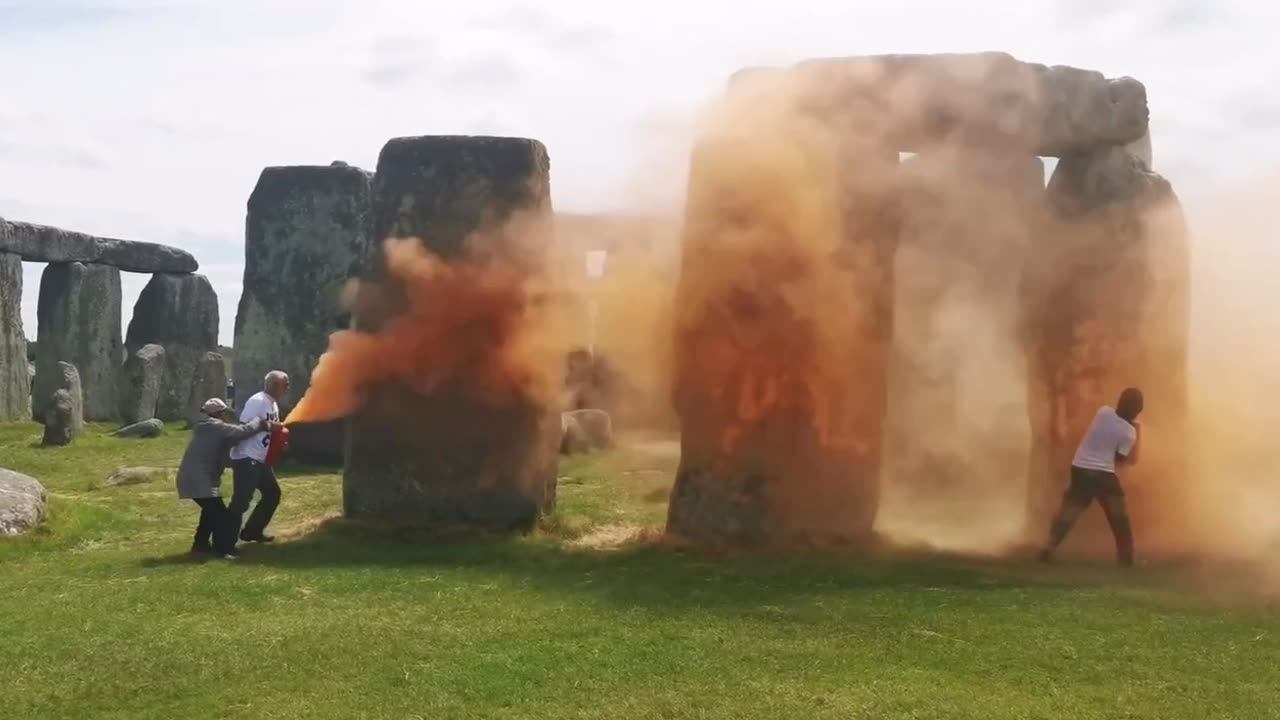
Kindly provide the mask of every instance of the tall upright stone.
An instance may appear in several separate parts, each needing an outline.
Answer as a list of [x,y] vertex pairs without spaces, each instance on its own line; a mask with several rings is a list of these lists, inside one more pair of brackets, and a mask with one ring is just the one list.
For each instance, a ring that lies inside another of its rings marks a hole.
[[121,418],[125,425],[142,422],[155,417],[165,377],[165,350],[161,345],[149,344],[129,353],[124,364],[122,381],[120,390],[121,406]]
[[692,155],[675,317],[674,399],[681,426],[681,459],[669,507],[667,533],[692,541],[769,544],[797,541],[862,541],[870,533],[879,506],[879,474],[892,320],[892,265],[898,233],[896,150],[792,104],[783,87],[779,96],[745,98],[732,92],[710,134],[700,138]]
[[110,266],[73,262],[49,264],[42,275],[37,313],[39,350],[36,360],[33,413],[37,421],[44,421],[41,399],[49,397],[57,381],[57,363],[68,362],[78,370],[83,393],[84,417],[92,421],[116,419],[119,413],[118,388],[122,360],[121,339],[121,293],[120,270]]
[[[369,226],[371,175],[361,169],[337,162],[329,166],[268,167],[262,172],[247,204],[244,282],[236,319],[234,376],[237,408],[261,388],[265,373],[278,369],[289,373],[292,390],[281,406],[286,414],[309,387],[311,372],[326,349],[330,333],[349,326],[349,317],[341,298],[345,283],[357,276],[370,251]],[[291,429],[290,456],[312,462],[342,460],[342,420],[326,423],[299,425]]]
[[[1115,404],[1123,388],[1137,385],[1146,395],[1143,459],[1126,476],[1126,493],[1141,552],[1179,551],[1196,542],[1190,483],[1187,428],[1190,267],[1188,231],[1179,203],[1168,181],[1151,171],[1145,160],[1119,145],[1064,157],[1051,178],[1047,191],[1054,217],[1051,235],[1029,259],[1024,283],[1025,329],[1030,374],[1029,405],[1032,433],[1029,516],[1032,539],[1041,540],[1065,484],[1073,452],[1099,406]],[[1068,545],[1110,546],[1110,535],[1093,513],[1082,522],[1084,539],[1068,538]]]
[[224,398],[226,394],[227,380],[226,364],[222,355],[216,352],[206,352],[199,359],[185,414],[186,419],[190,422],[197,418],[201,407],[208,400],[214,398]]
[[932,148],[903,161],[904,225],[896,259],[894,317],[895,323],[885,446],[885,528],[891,531],[900,526],[918,527],[931,518],[960,523],[950,531],[1018,534],[1022,527],[975,526],[953,510],[959,502],[995,518],[1020,518],[1025,501],[1024,472],[1027,448],[1025,358],[1019,338],[1019,288],[1026,253],[1039,241],[1044,191],[1044,168],[1040,158],[991,146],[954,144]]
[[30,386],[27,365],[26,339],[21,316],[21,304],[23,277],[21,258],[15,254],[0,252],[0,421],[22,420],[29,417]]
[[[344,476],[344,509],[348,516],[383,518],[419,525],[459,525],[509,529],[530,528],[555,482],[558,459],[559,411],[530,398],[515,398],[501,405],[486,402],[481,391],[451,376],[425,394],[398,383],[386,382],[367,389],[365,405],[350,417]],[[518,137],[444,137],[393,138],[381,151],[373,185],[372,238],[417,238],[447,263],[485,263],[495,259],[533,275],[540,271],[534,258],[544,252],[552,234],[548,155],[542,143]],[[356,307],[355,328],[360,331],[374,331],[399,314],[398,309]],[[381,246],[372,249],[369,276],[387,280]],[[476,233],[496,229],[515,219],[528,220],[521,233]]]
[[164,421],[185,420],[204,353],[216,351],[219,319],[217,296],[207,278],[198,274],[155,274],[144,288],[136,302],[126,337],[126,345],[130,355],[149,343],[164,347],[165,377],[156,410],[156,417]]

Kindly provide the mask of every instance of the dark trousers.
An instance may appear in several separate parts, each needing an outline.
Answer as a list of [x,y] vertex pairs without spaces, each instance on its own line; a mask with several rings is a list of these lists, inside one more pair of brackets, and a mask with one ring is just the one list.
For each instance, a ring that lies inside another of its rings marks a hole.
[[208,498],[197,498],[193,500],[201,509],[200,515],[193,542],[193,550],[213,549],[223,553],[231,546],[227,541],[226,531],[227,523],[227,508],[221,496]]
[[[233,478],[233,492],[228,514],[229,538],[234,542],[236,538],[251,540],[262,536],[280,502],[281,490],[271,466],[248,459],[232,460]],[[261,498],[246,522],[242,518],[251,503],[255,491],[260,494]]]
[[1121,564],[1131,565],[1133,561],[1133,539],[1131,526],[1126,507],[1124,492],[1115,473],[1073,467],[1071,469],[1071,481],[1051,527],[1049,549],[1057,548],[1079,517],[1095,499],[1100,503],[1115,540],[1118,558]]

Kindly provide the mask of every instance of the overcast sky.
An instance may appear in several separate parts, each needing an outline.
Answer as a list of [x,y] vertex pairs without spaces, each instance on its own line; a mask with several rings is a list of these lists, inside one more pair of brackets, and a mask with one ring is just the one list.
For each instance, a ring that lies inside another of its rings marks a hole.
[[[0,216],[108,235],[177,245],[194,252],[220,296],[222,341],[230,344],[242,269],[245,201],[264,165],[323,164],[340,159],[372,170],[381,144],[393,136],[446,133],[526,135],[543,139],[552,154],[554,202],[559,209],[590,211],[624,206],[639,177],[656,178],[681,156],[692,114],[739,66],[790,62],[813,56],[895,52],[1006,50],[1026,60],[1077,65],[1143,80],[1150,96],[1156,168],[1172,179],[1194,217],[1198,205],[1280,168],[1280,42],[1267,36],[1280,26],[1280,4],[1262,0],[1027,0],[989,1],[728,0],[544,2],[399,0],[281,2],[228,0],[0,0]],[[40,266],[27,266],[23,320],[33,338]],[[126,317],[147,276],[125,274]],[[646,184],[646,192],[679,191],[680,177]]]

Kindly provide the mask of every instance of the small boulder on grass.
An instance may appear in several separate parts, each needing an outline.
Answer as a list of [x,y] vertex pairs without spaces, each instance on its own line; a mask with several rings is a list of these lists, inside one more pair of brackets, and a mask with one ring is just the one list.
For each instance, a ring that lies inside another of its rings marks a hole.
[[607,449],[613,446],[612,428],[610,416],[606,412],[596,409],[584,409],[574,411],[562,412],[561,417],[562,438],[560,450],[562,454],[571,455]]
[[128,425],[119,429],[112,433],[113,436],[123,438],[153,438],[158,437],[164,432],[164,424],[160,419],[152,418],[141,422]]
[[143,484],[147,484],[168,479],[172,471],[164,468],[139,466],[141,467],[123,467],[116,470],[103,482],[104,486],[114,487]]
[[25,533],[39,526],[46,517],[47,494],[45,488],[35,479],[20,473],[0,467],[0,536],[11,536]]
[[45,420],[42,446],[65,446],[71,444],[72,440],[78,435],[82,426],[82,420],[78,423],[75,418],[76,408],[76,403],[71,393],[65,389],[58,389],[52,396],[45,413]]

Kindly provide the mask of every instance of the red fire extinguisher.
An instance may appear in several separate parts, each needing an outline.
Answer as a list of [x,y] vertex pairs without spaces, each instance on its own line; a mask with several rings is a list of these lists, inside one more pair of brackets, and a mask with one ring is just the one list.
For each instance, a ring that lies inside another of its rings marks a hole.
[[289,430],[283,425],[279,425],[270,432],[269,443],[266,456],[264,461],[266,465],[272,466],[278,463],[288,446],[288,438]]

